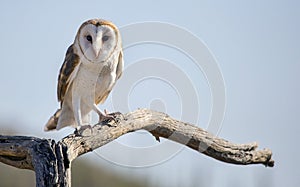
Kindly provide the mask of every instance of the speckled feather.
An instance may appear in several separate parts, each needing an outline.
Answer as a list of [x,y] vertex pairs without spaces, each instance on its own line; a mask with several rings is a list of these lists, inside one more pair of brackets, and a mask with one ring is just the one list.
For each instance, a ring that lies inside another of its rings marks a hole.
[[60,101],[62,105],[67,88],[68,90],[69,84],[69,79],[71,75],[74,71],[75,67],[76,67],[79,65],[80,59],[78,55],[74,53],[73,45],[71,45],[68,49],[66,54],[64,62],[60,70],[59,76],[58,78],[57,93],[58,101]]

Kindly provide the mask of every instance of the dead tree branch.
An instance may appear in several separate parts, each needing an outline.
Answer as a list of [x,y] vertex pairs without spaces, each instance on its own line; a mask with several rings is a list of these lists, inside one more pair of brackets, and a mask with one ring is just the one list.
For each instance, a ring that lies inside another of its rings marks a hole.
[[92,128],[86,128],[69,135],[56,143],[52,140],[41,139],[32,137],[16,136],[0,136],[0,162],[22,169],[30,169],[36,171],[36,182],[37,186],[70,186],[70,172],[71,162],[79,156],[86,153],[94,150],[106,144],[127,133],[143,129],[149,131],[158,141],[160,137],[166,138],[187,146],[195,150],[208,156],[224,162],[243,165],[254,164],[262,164],[270,167],[274,167],[274,162],[271,158],[273,153],[269,149],[257,150],[257,143],[241,144],[235,144],[215,136],[202,129],[191,124],[185,123],[171,118],[166,114],[145,109],[140,109],[133,112],[125,114],[116,114],[116,121],[94,125]]

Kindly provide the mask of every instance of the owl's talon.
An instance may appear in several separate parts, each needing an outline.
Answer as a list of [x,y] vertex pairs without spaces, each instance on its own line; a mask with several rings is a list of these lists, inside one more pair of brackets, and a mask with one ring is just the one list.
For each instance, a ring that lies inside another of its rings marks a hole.
[[107,123],[113,120],[113,121],[117,122],[115,121],[115,117],[109,114],[104,114],[106,115],[101,115],[99,118],[99,122],[106,122]]
[[91,129],[90,130],[91,135],[93,132],[92,126],[90,125],[81,125],[83,126],[79,126],[75,128],[74,134],[82,136],[84,131],[87,129]]
[[110,114],[108,114],[114,116],[115,120],[118,120],[115,122],[118,122],[122,120],[126,120],[125,116],[120,112],[115,112]]
[[118,123],[121,119],[119,117],[121,114],[123,118],[124,118],[123,114],[119,112],[115,112],[111,113],[108,114],[107,110],[104,110],[104,113],[106,114],[99,115],[99,123],[105,122],[106,123],[110,123],[108,122],[115,121],[113,122]]

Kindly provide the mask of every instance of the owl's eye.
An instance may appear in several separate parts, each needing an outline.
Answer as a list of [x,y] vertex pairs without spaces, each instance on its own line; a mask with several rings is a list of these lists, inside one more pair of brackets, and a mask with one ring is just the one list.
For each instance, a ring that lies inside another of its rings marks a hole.
[[110,37],[106,35],[102,37],[102,41],[104,42],[108,40],[109,38]]
[[86,37],[87,41],[91,42],[92,44],[92,39],[91,35],[87,35]]

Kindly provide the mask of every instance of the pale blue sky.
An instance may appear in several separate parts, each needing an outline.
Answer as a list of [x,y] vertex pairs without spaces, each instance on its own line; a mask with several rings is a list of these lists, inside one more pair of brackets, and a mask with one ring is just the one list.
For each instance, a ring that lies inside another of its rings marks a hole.
[[[200,184],[207,186],[243,186],[247,187],[258,186],[300,186],[298,157],[300,153],[298,147],[300,103],[300,51],[300,21],[300,1],[257,1],[228,1],[186,1],[179,3],[172,1],[83,1],[76,3],[69,1],[42,2],[38,1],[0,1],[0,18],[1,28],[0,41],[1,57],[0,80],[0,132],[7,128],[19,129],[19,135],[31,135],[41,137],[60,139],[73,130],[68,128],[59,132],[44,133],[42,130],[45,123],[59,105],[56,98],[56,82],[59,69],[63,61],[66,49],[73,41],[78,28],[83,21],[92,18],[102,18],[112,20],[119,28],[137,22],[154,21],[165,22],[184,28],[194,34],[204,42],[216,58],[226,85],[226,114],[219,136],[238,143],[258,141],[261,148],[272,148],[276,162],[273,169],[260,166],[235,166],[222,163],[206,157],[188,149],[185,149],[168,161],[153,167],[135,169],[118,166],[99,158],[93,154],[86,155],[82,159],[99,159],[100,166],[104,165],[115,172],[125,173],[145,177],[153,186],[158,184],[168,186],[162,179],[166,178],[174,180],[173,186],[190,186]],[[177,99],[173,104],[172,98],[176,98],[176,93],[171,91],[165,96],[161,91],[151,98],[151,92],[147,89],[155,84],[158,90],[166,85],[152,81],[136,86],[129,98],[131,110],[147,106],[152,99],[159,98],[163,100],[174,117],[178,117],[180,111]],[[170,60],[183,69],[184,58],[174,51],[158,46],[146,45],[125,50],[125,67],[139,59],[152,56]],[[211,104],[208,88],[203,75],[188,65],[185,70],[189,75],[199,95],[200,107],[199,126],[206,127],[202,123],[207,123]],[[111,108],[110,100],[101,108]],[[153,137],[146,135],[142,135],[144,139]]]

